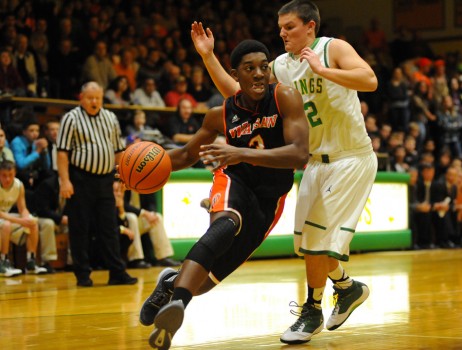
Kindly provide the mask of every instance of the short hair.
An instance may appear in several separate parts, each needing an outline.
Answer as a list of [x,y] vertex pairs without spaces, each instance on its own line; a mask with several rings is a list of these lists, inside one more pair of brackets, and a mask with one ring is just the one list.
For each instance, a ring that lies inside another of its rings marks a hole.
[[306,24],[312,20],[316,23],[315,28],[315,34],[317,34],[319,30],[321,21],[319,10],[317,6],[311,1],[307,0],[293,0],[288,3],[282,6],[278,12],[279,16],[291,13],[295,13],[297,17],[301,19],[304,24]]
[[251,53],[261,52],[265,54],[269,62],[270,59],[270,54],[268,48],[262,43],[256,40],[248,39],[244,40],[237,45],[232,52],[230,58],[231,68],[236,69],[241,62],[244,55]]
[[3,170],[8,170],[6,171],[12,170],[16,170],[16,166],[14,162],[10,160],[4,160],[0,162],[0,171]]
[[40,128],[40,124],[39,121],[34,117],[36,116],[31,116],[27,118],[26,118],[22,124],[22,130],[24,131],[28,129],[31,125],[38,125]]

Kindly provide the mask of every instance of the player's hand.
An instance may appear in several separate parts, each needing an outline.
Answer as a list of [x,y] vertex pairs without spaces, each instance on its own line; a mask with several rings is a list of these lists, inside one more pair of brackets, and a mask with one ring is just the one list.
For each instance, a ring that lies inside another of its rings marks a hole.
[[213,170],[216,170],[220,168],[239,163],[241,162],[241,152],[245,150],[244,148],[240,148],[228,145],[229,144],[219,144],[215,143],[208,145],[201,145],[201,150],[199,153],[199,155],[204,164],[213,166]]
[[191,26],[191,37],[195,47],[200,56],[204,57],[208,55],[213,54],[214,44],[214,37],[211,30],[208,27],[205,31],[202,23],[194,21]]
[[311,48],[307,47],[301,50],[300,61],[306,60],[309,64],[313,72],[319,74],[324,67],[322,65],[320,61],[319,57]]

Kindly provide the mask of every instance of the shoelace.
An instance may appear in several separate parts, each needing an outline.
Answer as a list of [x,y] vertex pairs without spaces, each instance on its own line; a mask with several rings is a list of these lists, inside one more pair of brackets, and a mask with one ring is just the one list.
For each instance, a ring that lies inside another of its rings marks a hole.
[[291,314],[299,317],[295,323],[289,328],[293,329],[291,330],[298,329],[302,323],[309,319],[310,314],[309,313],[308,305],[306,304],[300,305],[296,302],[292,300],[289,304],[290,307],[302,308],[302,310],[300,311],[296,311],[292,309],[290,311]]
[[169,291],[164,289],[165,287],[157,291],[155,291],[151,298],[150,297],[148,303],[153,306],[157,308],[159,308],[169,302],[172,293],[169,293]]

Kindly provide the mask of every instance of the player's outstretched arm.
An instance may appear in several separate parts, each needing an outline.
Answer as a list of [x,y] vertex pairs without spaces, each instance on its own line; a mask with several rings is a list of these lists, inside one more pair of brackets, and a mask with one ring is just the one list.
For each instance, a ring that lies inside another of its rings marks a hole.
[[239,84],[230,76],[222,66],[213,52],[214,46],[214,39],[212,31],[208,27],[205,31],[202,23],[194,21],[191,27],[191,37],[197,52],[199,53],[209,74],[215,85],[222,95],[226,98],[235,94],[240,88]]

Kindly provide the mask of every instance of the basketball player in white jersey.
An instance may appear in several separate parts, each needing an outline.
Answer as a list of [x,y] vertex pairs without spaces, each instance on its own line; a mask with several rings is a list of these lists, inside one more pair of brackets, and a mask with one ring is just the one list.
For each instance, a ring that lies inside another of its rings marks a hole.
[[[325,328],[332,331],[343,324],[355,308],[367,299],[369,292],[367,285],[349,278],[339,261],[349,261],[349,247],[358,221],[373,184],[377,169],[377,160],[366,131],[357,91],[374,91],[377,87],[377,79],[372,69],[358,54],[351,45],[342,40],[316,36],[320,25],[319,9],[309,0],[293,0],[282,7],[278,13],[278,22],[286,53],[278,57],[271,63],[272,79],[294,87],[302,94],[306,115],[310,125],[310,137],[309,142],[311,157],[303,176],[300,186],[296,212],[294,236],[295,252],[304,256],[308,286],[308,296],[302,307],[298,320],[284,332],[280,339],[283,343],[292,344],[305,343],[324,328],[321,301],[328,276],[333,281],[337,302]],[[216,86],[226,98],[240,88],[225,71],[213,53],[214,39],[210,28],[204,29],[201,23],[193,22],[191,35],[196,48]]]

